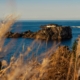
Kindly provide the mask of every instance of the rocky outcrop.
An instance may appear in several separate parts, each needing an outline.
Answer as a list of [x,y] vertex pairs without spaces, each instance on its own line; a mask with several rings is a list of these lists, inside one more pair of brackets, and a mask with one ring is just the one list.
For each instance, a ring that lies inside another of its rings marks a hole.
[[55,25],[47,25],[40,28],[43,28],[39,31],[38,32],[36,35],[36,38],[40,39],[51,40],[61,40],[68,39],[72,38],[72,31],[70,27],[66,26],[67,27]]
[[22,32],[22,37],[25,38],[34,38],[35,34],[34,32],[33,34],[33,32],[29,30],[30,31],[27,31],[23,33]]
[[19,37],[27,38],[31,38],[43,40],[48,40],[46,41],[51,40],[63,40],[72,38],[72,31],[70,27],[68,26],[60,26],[56,24],[48,24],[50,25],[45,25],[41,26],[41,29],[39,31],[35,32],[29,31],[31,30],[21,33],[16,33],[8,32],[6,35],[6,37],[11,38],[21,38]]
[[8,38],[18,38],[22,37],[22,34],[21,33],[17,33],[7,32],[5,36]]

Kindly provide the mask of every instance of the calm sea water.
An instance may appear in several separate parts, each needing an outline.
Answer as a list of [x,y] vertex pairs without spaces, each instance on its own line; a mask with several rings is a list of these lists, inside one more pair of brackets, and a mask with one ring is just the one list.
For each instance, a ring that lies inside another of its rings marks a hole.
[[[71,48],[74,41],[78,36],[79,34],[80,36],[80,21],[78,20],[54,20],[56,21],[52,20],[43,20],[45,21],[41,20],[33,20],[31,21],[17,21],[12,27],[12,31],[15,32],[23,32],[29,30],[33,31],[34,32],[38,30],[40,30],[40,26],[42,25],[51,24],[57,24],[66,26],[70,26],[72,29],[72,37],[73,35],[72,39],[63,41],[59,44],[64,45],[71,47],[69,48]],[[11,41],[13,42],[9,44],[9,46],[13,46],[14,47],[10,47],[9,51],[7,52],[7,56],[5,56],[5,60],[6,59],[10,58],[13,54],[18,55],[22,52],[23,52],[28,48],[26,47],[30,46],[30,43],[31,45],[34,40],[32,39],[28,39],[21,38],[17,39],[6,39],[5,41],[5,45]],[[40,44],[38,44],[34,43],[35,46],[33,52],[35,52],[39,54],[46,51],[47,50],[52,46],[54,42],[50,42],[46,43],[47,42],[40,42],[43,44],[39,46],[42,46],[38,48],[40,49],[39,50],[35,50],[39,47],[36,46]],[[24,48],[24,51],[21,49]]]
[[57,24],[66,26],[70,26],[72,28],[72,32],[73,38],[71,40],[67,40],[62,42],[63,45],[66,45],[71,47],[74,41],[78,36],[79,34],[80,36],[80,20],[72,20],[74,21],[68,20],[59,20],[61,21],[55,20],[56,21],[52,20],[41,21],[37,20],[39,21],[35,20],[37,21],[20,21],[14,24],[13,29],[12,31],[15,32],[23,32],[27,30],[30,30],[34,32],[38,30],[40,30],[40,26],[42,25],[49,24]]

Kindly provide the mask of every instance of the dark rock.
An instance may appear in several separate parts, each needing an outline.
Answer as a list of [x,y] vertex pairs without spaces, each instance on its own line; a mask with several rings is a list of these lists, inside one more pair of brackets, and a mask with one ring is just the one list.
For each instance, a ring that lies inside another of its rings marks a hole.
[[22,33],[23,35],[28,33],[32,33],[33,32],[29,30],[27,31],[26,31]]
[[7,32],[5,35],[5,37],[9,38],[12,34],[13,36],[13,33],[11,32]]
[[61,40],[68,39],[72,38],[72,32],[71,28],[67,26],[67,27],[60,26],[54,25],[45,25],[47,26],[43,26],[45,27],[43,28],[39,31],[37,33],[36,38],[39,39],[52,40]]
[[8,37],[13,38],[18,38],[22,37],[22,34],[20,33],[16,33],[12,34]]
[[33,32],[29,30],[30,31],[25,31],[27,32],[22,33],[22,37],[25,38],[33,38],[33,34],[35,34]]
[[37,31],[38,32],[33,32],[29,30],[30,31],[26,31],[22,33],[16,33],[8,32],[6,35],[6,37],[15,38],[21,38],[19,37],[28,38],[33,38],[43,40],[48,40],[46,41],[51,40],[63,40],[72,38],[72,31],[70,27],[68,26],[62,26],[55,24],[47,24],[49,25],[45,25],[41,26],[41,30]]

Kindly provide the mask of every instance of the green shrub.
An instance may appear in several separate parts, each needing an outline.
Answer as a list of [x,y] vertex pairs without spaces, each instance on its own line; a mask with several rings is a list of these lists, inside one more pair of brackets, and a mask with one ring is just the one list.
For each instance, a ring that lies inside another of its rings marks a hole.
[[72,49],[74,51],[76,51],[77,47],[77,40],[75,40],[73,44]]

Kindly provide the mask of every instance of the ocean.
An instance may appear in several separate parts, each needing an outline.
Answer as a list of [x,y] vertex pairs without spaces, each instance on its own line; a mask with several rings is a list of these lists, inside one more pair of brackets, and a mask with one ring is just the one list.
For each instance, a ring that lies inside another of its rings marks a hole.
[[[24,20],[22,21],[16,21],[14,25],[11,27],[11,31],[14,32],[23,32],[29,30],[33,31],[34,32],[40,30],[40,26],[42,25],[51,24],[56,24],[64,26],[70,26],[72,30],[72,39],[63,41],[58,44],[61,45],[65,45],[69,47],[71,50],[73,43],[80,34],[80,20]],[[11,56],[16,55],[14,56],[18,56],[20,53],[24,53],[28,47],[32,44],[33,44],[34,41],[34,39],[30,39],[18,38],[19,39],[10,38],[12,39],[8,38],[5,40],[4,46],[7,46],[5,45],[9,44],[8,47],[10,48],[7,52],[4,58],[4,59],[8,59],[9,60]],[[40,41],[36,43],[35,42],[33,48],[34,46],[34,48],[32,52],[30,52],[30,54],[33,53],[38,53],[38,55],[44,52],[45,52],[54,45],[55,47],[57,43],[58,45],[57,41],[55,45],[54,42],[55,41],[53,41],[46,43],[45,41],[41,42]],[[37,51],[37,49],[38,47],[36,46],[40,46],[39,48]],[[42,43],[40,44],[42,45],[39,44],[39,43]]]
[[74,41],[78,36],[79,34],[80,36],[80,21],[78,20],[34,20],[30,21],[20,21],[15,23],[13,27],[12,25],[13,29],[12,32],[23,32],[29,30],[33,31],[34,32],[40,30],[40,26],[42,25],[51,24],[56,24],[64,26],[70,26],[72,30],[72,36],[73,36],[71,40],[67,40],[62,42],[61,44],[66,45],[70,47],[71,47]]

